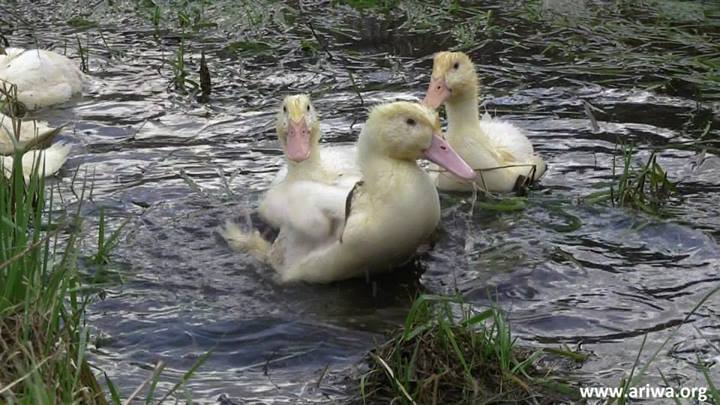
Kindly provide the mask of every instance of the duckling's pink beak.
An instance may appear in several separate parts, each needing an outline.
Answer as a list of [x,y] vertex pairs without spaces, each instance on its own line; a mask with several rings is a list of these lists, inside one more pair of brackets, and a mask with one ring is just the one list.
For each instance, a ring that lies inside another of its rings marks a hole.
[[451,95],[451,91],[447,85],[445,79],[441,77],[438,78],[432,77],[426,95],[422,103],[434,109],[436,109],[446,101]]
[[475,177],[475,172],[446,141],[442,138],[440,134],[433,134],[431,145],[424,151],[425,157],[429,160],[448,170],[449,172],[462,179],[467,180],[473,180]]
[[287,135],[287,157],[292,161],[297,162],[301,162],[309,158],[311,150],[310,145],[310,131],[305,119],[303,117],[300,121],[295,121],[291,119]]

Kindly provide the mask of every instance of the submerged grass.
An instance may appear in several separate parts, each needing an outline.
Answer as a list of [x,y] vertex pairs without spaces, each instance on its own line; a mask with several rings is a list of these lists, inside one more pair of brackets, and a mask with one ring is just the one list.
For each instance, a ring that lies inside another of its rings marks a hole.
[[[413,404],[461,403],[552,403],[570,400],[577,397],[575,388],[552,374],[552,370],[539,368],[539,360],[545,355],[542,351],[523,348],[517,345],[501,312],[496,307],[477,312],[457,298],[429,295],[422,295],[415,301],[406,319],[404,327],[387,342],[371,353],[371,370],[361,378],[361,392],[364,401]],[[556,350],[553,354],[582,362],[586,357],[577,353]]]

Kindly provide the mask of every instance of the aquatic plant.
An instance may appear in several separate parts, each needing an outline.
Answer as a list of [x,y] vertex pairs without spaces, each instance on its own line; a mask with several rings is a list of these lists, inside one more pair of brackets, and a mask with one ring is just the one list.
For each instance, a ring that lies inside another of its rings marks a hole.
[[397,6],[400,2],[400,0],[333,0],[331,3],[334,5],[342,4],[346,4],[350,6],[359,10],[367,10],[369,9],[384,12],[388,12]]
[[[657,161],[656,153],[652,152],[646,163],[640,169],[633,169],[634,149],[630,143],[621,145],[623,162],[622,173],[618,178],[616,184],[610,187],[612,203],[617,206],[629,206],[653,213],[657,213],[664,205],[670,197],[678,195],[676,185],[668,179],[667,173]],[[613,166],[613,174],[615,174],[616,163],[614,159]]]
[[119,226],[106,238],[105,233],[106,223],[104,209],[101,207],[99,217],[97,247],[97,251],[93,259],[96,264],[108,264],[110,260],[109,256],[111,252],[118,244],[121,233],[128,222],[126,221]]
[[542,23],[537,32],[523,38],[523,48],[538,50],[544,55],[553,57],[552,67],[539,73],[554,73],[565,79],[591,80],[597,84],[608,83],[640,86],[657,92],[690,96],[699,102],[717,100],[720,96],[720,82],[717,75],[717,67],[720,62],[717,34],[720,24],[717,16],[720,11],[717,4],[660,0],[636,1],[615,1],[610,8],[600,3],[584,2],[543,2],[532,0],[512,13],[535,24]]
[[459,24],[455,26],[451,29],[451,34],[459,49],[464,50],[469,49],[477,44],[476,40],[477,36],[480,32],[484,32],[490,34],[496,31],[495,30],[491,23],[492,14],[492,10],[485,12],[480,11],[477,15],[468,19],[465,23]]
[[78,48],[78,54],[80,58],[80,68],[82,72],[87,73],[89,72],[88,61],[89,63],[89,49],[83,46],[79,36],[76,35],[76,39]]
[[[619,146],[618,152],[613,158],[612,176],[613,180],[608,189],[594,193],[587,197],[586,201],[593,203],[608,201],[614,206],[634,208],[655,215],[666,213],[664,209],[671,198],[679,196],[676,184],[669,180],[667,173],[657,161],[657,154],[653,151],[645,163],[639,167],[635,165],[636,157],[636,150],[633,145],[624,143]],[[618,154],[622,163],[617,162]]]
[[[370,353],[370,371],[361,378],[360,389],[364,400],[412,404],[451,403],[503,403],[512,402],[545,403],[570,399],[575,396],[575,389],[560,378],[556,378],[547,370],[540,369],[537,365],[544,352],[519,347],[511,333],[507,322],[498,307],[477,311],[458,298],[429,295],[422,295],[414,302],[402,328],[388,341]],[[564,350],[556,350],[553,354],[583,362],[585,355]]]
[[187,92],[190,86],[195,93],[200,87],[200,85],[189,77],[189,73],[185,61],[185,40],[181,39],[177,49],[175,53],[175,57],[169,62],[172,70],[172,84],[176,91]]

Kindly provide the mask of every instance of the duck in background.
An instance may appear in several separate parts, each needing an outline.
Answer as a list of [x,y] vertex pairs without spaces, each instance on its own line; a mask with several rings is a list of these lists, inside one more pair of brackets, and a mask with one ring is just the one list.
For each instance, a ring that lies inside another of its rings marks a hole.
[[423,103],[433,109],[445,104],[448,124],[447,141],[478,173],[475,184],[463,181],[449,173],[441,172],[434,176],[438,189],[449,191],[472,191],[475,186],[488,192],[512,192],[518,185],[530,183],[540,178],[546,170],[546,165],[543,159],[534,152],[533,145],[521,129],[507,122],[490,118],[487,113],[480,119],[478,109],[478,82],[475,68],[469,57],[461,52],[440,52],[435,55],[431,80]]
[[[0,164],[6,177],[10,177],[13,169],[15,150],[26,150],[22,158],[22,167],[24,176],[27,182],[33,169],[37,165],[43,177],[50,176],[58,172],[67,159],[70,150],[70,146],[61,142],[55,143],[44,149],[38,149],[51,142],[55,135],[59,133],[62,128],[51,128],[45,122],[37,121],[24,121],[14,120],[0,112]],[[19,134],[16,127],[19,122]]]
[[[423,158],[430,160],[462,179],[470,181],[475,177],[475,173],[441,136],[437,116],[433,110],[419,104],[406,102],[396,102],[377,106],[371,111],[357,143],[357,160],[363,178],[347,194],[334,185],[303,181],[296,183],[292,193],[293,201],[302,200],[307,204],[322,207],[324,238],[310,240],[305,237],[306,231],[297,229],[289,224],[283,227],[273,244],[242,232],[236,224],[228,223],[222,233],[232,248],[249,253],[272,266],[277,271],[281,282],[301,281],[324,283],[388,271],[410,258],[416,250],[435,230],[440,220],[440,205],[436,187],[426,172],[418,166],[417,160]],[[319,228],[318,224],[305,224]]]
[[303,202],[293,198],[292,193],[297,192],[296,183],[306,181],[334,185],[347,194],[359,179],[359,170],[356,164],[353,148],[341,148],[321,147],[319,141],[321,137],[319,116],[308,95],[300,94],[285,97],[276,117],[276,132],[285,156],[286,166],[280,170],[272,183],[271,189],[266,193],[259,207],[260,216],[269,224],[277,229],[287,222],[306,220],[309,211],[314,211],[313,206],[297,207]]
[[0,55],[0,79],[15,85],[17,89],[17,98],[27,109],[32,110],[68,101],[73,95],[81,93],[87,77],[80,71],[72,60],[55,52],[37,49],[27,50],[20,48],[5,48]]

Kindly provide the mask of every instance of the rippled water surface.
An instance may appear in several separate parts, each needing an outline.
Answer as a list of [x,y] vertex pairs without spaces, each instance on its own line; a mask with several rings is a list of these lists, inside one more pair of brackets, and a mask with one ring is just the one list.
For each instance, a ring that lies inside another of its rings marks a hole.
[[[59,176],[59,184],[69,196],[75,170],[94,179],[92,198],[85,206],[87,235],[92,235],[102,206],[113,228],[128,221],[108,268],[87,267],[105,290],[90,308],[89,323],[95,334],[93,359],[127,395],[146,379],[159,359],[167,363],[166,385],[175,381],[203,354],[212,349],[212,355],[187,385],[195,399],[266,403],[343,402],[353,397],[354,377],[362,371],[364,354],[402,321],[415,293],[462,293],[470,301],[484,306],[495,300],[508,313],[514,333],[528,344],[577,346],[593,355],[572,374],[590,382],[615,386],[632,365],[647,332],[645,359],[671,334],[675,334],[650,371],[652,381],[659,382],[657,368],[677,385],[704,385],[696,362],[717,363],[719,300],[714,297],[678,330],[687,313],[720,282],[720,176],[720,160],[713,149],[674,147],[706,131],[705,139],[718,139],[720,91],[672,91],[653,82],[678,84],[651,61],[636,66],[608,60],[602,71],[603,57],[568,56],[559,51],[542,53],[540,28],[551,31],[544,22],[506,17],[498,3],[488,2],[479,9],[495,11],[497,32],[480,34],[469,52],[478,64],[485,109],[526,129],[537,150],[549,163],[549,172],[529,194],[526,209],[507,213],[472,208],[468,196],[442,196],[443,220],[435,249],[418,256],[417,268],[423,275],[398,274],[373,281],[358,280],[323,286],[274,284],[270,269],[230,251],[215,232],[227,218],[242,218],[252,210],[283,161],[271,121],[284,94],[310,92],[321,115],[325,142],[353,142],[371,104],[388,100],[421,98],[429,78],[432,52],[456,45],[447,26],[422,30],[420,23],[342,7],[329,11],[329,4],[270,3],[261,15],[245,3],[209,3],[204,11],[214,25],[186,32],[185,44],[189,76],[195,81],[201,52],[207,56],[214,87],[210,103],[202,104],[171,88],[172,66],[182,36],[169,11],[156,31],[139,2],[75,2],[59,5],[49,2],[2,5],[6,37],[13,46],[53,48],[78,58],[78,40],[89,52],[90,87],[82,99],[34,115],[55,124],[72,122],[61,137],[74,145],[70,160]],[[664,147],[658,158],[684,196],[667,219],[625,209],[584,203],[583,198],[605,186],[612,176],[613,156],[620,142],[635,142],[638,163],[648,158],[651,147]],[[706,50],[669,43],[666,51],[680,58],[701,56]],[[100,26],[74,29],[67,21],[80,15]],[[584,101],[596,106],[597,129],[589,121]],[[581,46],[607,51],[608,43],[590,41]],[[692,83],[690,66],[681,83]],[[630,45],[619,52],[645,52]],[[85,251],[93,252],[92,239],[86,239]],[[717,381],[717,367],[709,369]]]

